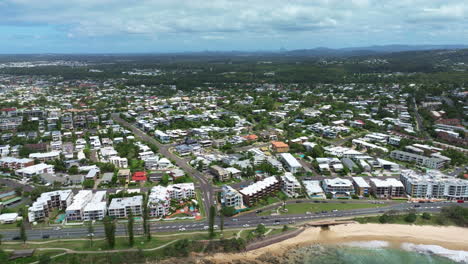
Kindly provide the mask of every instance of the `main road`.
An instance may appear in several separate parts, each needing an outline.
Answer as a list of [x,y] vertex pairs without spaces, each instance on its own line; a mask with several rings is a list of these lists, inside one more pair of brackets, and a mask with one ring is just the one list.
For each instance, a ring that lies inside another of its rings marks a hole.
[[[381,214],[393,210],[404,212],[414,208],[418,213],[427,212],[434,213],[438,212],[445,206],[453,205],[455,203],[440,202],[435,203],[427,203],[423,204],[403,203],[392,204],[384,207],[376,208],[369,208],[311,213],[307,214],[290,214],[262,216],[252,213],[229,218],[225,218],[224,225],[225,229],[255,228],[259,224],[264,224],[268,226],[281,225],[293,225],[308,221],[338,218],[353,218],[361,216]],[[47,228],[38,228],[27,230],[27,236],[29,240],[38,240],[46,237],[52,239],[85,238],[88,232],[86,227],[68,227],[59,229]],[[198,231],[203,231],[208,229],[207,220],[201,221],[179,222],[163,221],[151,222],[151,230],[154,236],[159,232]],[[19,239],[19,230],[0,230],[4,240]],[[126,223],[119,223],[116,229],[116,235],[123,236],[127,235]],[[94,237],[104,237],[104,229],[102,225],[94,225]],[[135,223],[135,235],[143,235],[143,229],[141,223]],[[467,208],[468,204],[458,204]]]
[[199,183],[203,202],[204,206],[206,212],[208,212],[210,207],[215,204],[214,199],[214,190],[210,182],[206,179],[202,173],[195,169],[191,166],[186,161],[170,151],[170,147],[173,146],[168,144],[163,144],[156,140],[145,132],[141,130],[134,125],[124,120],[120,117],[118,113],[113,113],[112,118],[118,123],[131,130],[136,136],[142,140],[150,143],[157,146],[159,153],[169,159],[174,161],[178,167],[182,169],[188,174],[194,177]]

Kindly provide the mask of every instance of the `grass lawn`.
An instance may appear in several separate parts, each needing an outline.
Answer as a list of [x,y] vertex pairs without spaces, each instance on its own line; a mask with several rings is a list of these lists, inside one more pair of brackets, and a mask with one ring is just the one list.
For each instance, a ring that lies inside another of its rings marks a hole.
[[7,260],[6,262],[2,262],[2,263],[9,264],[22,264],[31,263],[35,262],[39,260],[39,256],[43,255],[52,256],[65,252],[63,251],[55,250],[51,250],[49,251],[37,251],[32,255],[34,256],[24,258],[20,258],[13,260]]
[[[388,206],[385,204],[372,204],[362,203],[364,204],[358,203],[345,203],[347,204],[337,203],[297,203],[295,204],[286,204],[286,208],[289,212],[279,212],[282,214],[303,214],[307,212],[311,212],[330,211],[335,209],[340,211],[345,210],[359,209],[368,208],[374,208]],[[260,215],[265,216],[272,214],[277,212],[277,208],[260,213]]]
[[203,195],[202,197],[200,190],[197,189],[196,192],[197,199],[198,203],[201,216],[204,218],[206,217],[206,209],[204,208],[204,204],[202,199]]
[[[431,215],[431,219],[425,219],[421,217],[421,214],[418,214],[415,222],[411,223],[406,221],[405,220],[406,213],[401,215],[397,215],[391,217],[388,223],[391,224],[404,224],[425,225],[448,225],[446,226],[452,225],[456,225],[455,223],[448,221],[447,223],[443,224],[437,221],[438,214]],[[372,216],[368,217],[361,217],[353,219],[354,220],[360,223],[377,223],[381,224],[382,223],[378,220],[380,216]]]

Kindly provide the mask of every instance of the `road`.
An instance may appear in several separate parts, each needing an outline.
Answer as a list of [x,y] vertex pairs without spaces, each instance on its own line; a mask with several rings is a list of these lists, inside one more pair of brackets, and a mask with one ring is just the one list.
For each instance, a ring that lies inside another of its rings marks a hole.
[[[226,229],[254,227],[261,223],[268,226],[294,224],[314,220],[320,220],[334,218],[352,218],[360,216],[379,214],[392,210],[405,211],[405,210],[414,209],[419,213],[426,212],[435,213],[445,206],[452,205],[455,203],[439,202],[435,203],[417,204],[421,207],[415,207],[415,204],[409,203],[400,203],[378,208],[372,208],[348,210],[333,212],[305,214],[277,215],[278,216],[259,216],[253,213],[242,215],[232,218],[225,218],[224,225]],[[27,230],[27,235],[29,240],[37,240],[42,239],[44,235],[48,235],[50,239],[81,238],[86,237],[87,231],[87,227],[77,227],[75,228],[65,228],[58,230],[53,230],[52,228]],[[176,232],[183,228],[187,231],[204,231],[207,227],[207,221],[179,222],[159,221],[161,222],[151,222],[151,230],[154,236],[159,232]],[[11,240],[15,237],[19,236],[19,230],[0,230],[3,235],[3,240]],[[116,233],[117,236],[125,236],[127,231],[124,223],[117,226]],[[95,237],[104,237],[104,230],[102,225],[96,225],[94,228]],[[135,223],[135,235],[141,235],[143,231],[141,223]],[[467,208],[468,204],[457,204]]]
[[159,153],[169,159],[174,161],[176,165],[185,171],[189,175],[195,178],[199,183],[199,188],[201,191],[203,204],[206,212],[208,212],[211,205],[215,205],[214,194],[214,190],[210,182],[205,178],[203,174],[192,167],[187,163],[187,161],[173,153],[169,149],[173,146],[169,144],[163,144],[158,141],[133,125],[126,121],[121,118],[118,113],[113,113],[112,118],[118,123],[132,130],[135,135],[142,140],[148,142],[157,146]]

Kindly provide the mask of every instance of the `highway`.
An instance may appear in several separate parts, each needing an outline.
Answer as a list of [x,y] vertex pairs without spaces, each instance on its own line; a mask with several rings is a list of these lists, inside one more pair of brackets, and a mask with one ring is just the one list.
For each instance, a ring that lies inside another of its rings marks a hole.
[[[404,203],[391,204],[387,206],[378,208],[370,208],[338,211],[318,212],[307,214],[299,214],[260,216],[254,213],[246,214],[231,218],[225,217],[224,224],[225,229],[254,228],[261,223],[268,226],[281,225],[291,225],[298,224],[302,222],[335,218],[352,218],[360,216],[380,214],[391,210],[406,211],[410,209],[415,209],[418,213],[426,212],[435,213],[441,210],[445,206],[453,205],[457,203],[440,202],[435,203],[426,203],[422,204]],[[79,227],[68,227],[57,230],[52,228],[36,229],[27,230],[28,240],[41,240],[45,235],[52,239],[85,238],[88,232],[86,227],[81,226]],[[202,231],[206,230],[208,225],[207,221],[189,221],[181,222],[160,221],[156,222],[151,222],[151,230],[153,235],[157,235],[158,232],[170,232],[187,231]],[[0,230],[0,232],[3,236],[3,240],[11,240],[15,237],[19,237],[19,230]],[[125,223],[117,225],[116,236],[125,236],[127,233]],[[104,237],[104,230],[102,225],[96,225],[94,228],[94,237]],[[135,223],[135,235],[141,235],[143,231],[141,223]],[[456,204],[467,208],[468,204]],[[219,219],[217,219],[217,225],[219,225]]]

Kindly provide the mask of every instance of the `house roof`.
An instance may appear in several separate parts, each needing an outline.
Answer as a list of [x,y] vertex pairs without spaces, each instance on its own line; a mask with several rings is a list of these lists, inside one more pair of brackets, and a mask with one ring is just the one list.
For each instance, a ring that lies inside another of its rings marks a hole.
[[279,141],[272,141],[271,143],[273,147],[278,148],[284,148],[289,147],[286,143]]
[[135,181],[145,181],[147,180],[147,176],[146,172],[141,171],[139,172],[135,172],[132,177],[132,180]]

